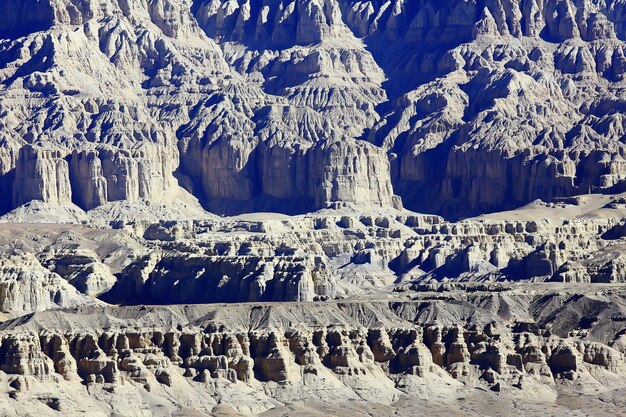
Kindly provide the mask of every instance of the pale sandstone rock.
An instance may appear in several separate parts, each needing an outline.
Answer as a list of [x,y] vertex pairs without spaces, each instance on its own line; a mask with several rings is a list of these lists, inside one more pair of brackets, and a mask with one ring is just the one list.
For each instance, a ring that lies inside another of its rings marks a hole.
[[30,254],[25,254],[4,258],[0,263],[0,310],[4,312],[12,311],[16,312],[39,311],[55,307],[66,307],[88,303],[98,304],[98,301],[82,295],[68,283],[59,276],[42,267],[34,256]]
[[[615,88],[625,70],[623,2],[532,1],[518,4],[502,0],[445,4],[343,0],[282,2],[210,1],[163,0],[138,4],[109,0],[95,4],[64,0],[35,3],[15,0],[4,5],[0,30],[17,53],[7,57],[0,78],[11,85],[0,99],[7,112],[0,115],[1,192],[12,197],[3,206],[4,212],[32,200],[76,204],[88,210],[116,201],[170,201],[182,186],[212,210],[222,213],[271,210],[293,213],[319,209],[338,202],[399,206],[398,194],[408,207],[457,216],[509,208],[531,201],[617,187],[624,180],[622,100]],[[375,146],[369,147],[358,140],[365,138]]]
[[[89,226],[76,235],[59,236],[55,226],[27,226],[23,232],[4,222],[0,245],[0,302],[7,318],[37,311],[98,303],[80,294],[99,295],[113,303],[172,303],[251,302],[255,305],[109,308],[92,306],[20,317],[0,325],[0,378],[11,398],[36,414],[89,408],[137,415],[185,413],[191,404],[201,413],[257,415],[299,397],[302,404],[373,401],[397,408],[407,399],[454,398],[463,386],[546,398],[567,386],[619,387],[624,374],[623,292],[616,286],[597,286],[580,294],[562,283],[619,283],[625,281],[623,200],[595,206],[598,196],[554,199],[595,190],[618,192],[625,178],[623,100],[619,88],[626,66],[624,5],[622,1],[437,2],[325,0],[202,1],[162,0],[148,2],[51,0],[16,0],[0,4],[0,83],[0,189],[3,212],[29,202],[4,220],[50,219],[54,210],[66,212],[68,221],[119,229],[125,240]],[[200,219],[154,222],[172,215],[155,207],[176,205],[183,194],[219,214],[269,210],[292,214],[332,208],[312,215],[222,219],[198,211]],[[398,193],[410,207],[459,216],[532,204],[520,211],[458,222],[403,212]],[[541,289],[532,281],[553,281]],[[39,394],[52,387],[58,396]],[[85,402],[76,408],[77,391]]]

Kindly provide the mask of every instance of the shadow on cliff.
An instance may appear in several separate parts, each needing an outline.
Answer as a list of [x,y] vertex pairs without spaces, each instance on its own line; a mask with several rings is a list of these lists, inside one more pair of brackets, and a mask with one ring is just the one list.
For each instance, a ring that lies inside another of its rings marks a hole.
[[54,11],[49,0],[2,0],[0,3],[0,39],[16,39],[33,33],[50,29],[54,24]]
[[[9,87],[13,82],[36,72],[46,73],[53,67],[54,63],[52,57],[54,47],[50,37],[46,37],[41,47],[28,61],[24,63],[15,71],[13,75],[1,83]],[[4,66],[8,63],[13,61],[16,55],[20,54],[21,45],[16,45],[0,53],[0,67]],[[44,84],[43,88],[38,88],[31,86],[31,90],[36,90],[44,95],[49,96],[58,93],[55,88],[49,84]]]
[[15,173],[15,169],[13,169],[0,176],[0,196],[3,198],[0,198],[0,216],[5,214],[9,212],[13,209],[12,204],[12,186],[14,181]]
[[[202,207],[208,212],[224,216],[232,216],[255,212],[272,212],[290,215],[305,214],[316,210],[315,203],[312,199],[295,197],[291,198],[277,198],[263,192],[263,181],[264,175],[262,171],[260,159],[262,158],[259,145],[249,155],[246,162],[240,170],[228,174],[235,176],[238,184],[245,184],[252,194],[243,198],[227,198],[208,194],[203,183],[210,176],[215,174],[210,171],[204,172],[195,172],[199,169],[194,167],[195,163],[190,159],[198,157],[197,152],[184,151],[179,148],[180,155],[178,168],[173,174],[181,187],[198,199]],[[205,144],[200,152],[211,152],[211,144]]]

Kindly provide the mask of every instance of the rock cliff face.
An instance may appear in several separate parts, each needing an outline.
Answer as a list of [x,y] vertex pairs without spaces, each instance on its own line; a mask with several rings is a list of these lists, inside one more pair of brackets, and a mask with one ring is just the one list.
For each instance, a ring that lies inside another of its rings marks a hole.
[[151,2],[48,0],[44,1],[10,0],[0,8],[0,104],[0,173],[4,212],[35,199],[51,202],[73,202],[88,210],[112,201],[162,200],[175,197],[182,186],[212,211],[224,213],[270,210],[288,213],[312,211],[341,201],[399,207],[400,197],[408,208],[454,216],[511,208],[538,198],[547,199],[599,190],[620,191],[625,174],[622,78],[626,67],[624,5],[620,0],[577,2],[571,0],[434,2],[330,0],[197,1],[163,0]]
[[620,414],[626,406],[626,290],[626,147],[626,80],[626,1],[616,0],[2,0],[0,12],[0,414],[13,417],[35,415],[141,416],[326,415],[382,416],[520,414],[527,415]]
[[[85,224],[3,223],[0,238],[0,377],[0,414],[15,415],[63,413],[70,415],[133,415],[184,410],[183,415],[256,414],[278,415],[296,409],[304,416],[315,416],[321,407],[335,414],[346,407],[363,416],[382,407],[386,415],[414,415],[416,400],[439,415],[479,408],[482,402],[510,411],[512,401],[524,406],[527,414],[540,416],[547,406],[564,415],[582,407],[592,411],[599,401],[619,401],[625,389],[626,355],[624,320],[626,313],[626,269],[623,255],[626,237],[624,197],[584,196],[549,205],[537,202],[522,210],[451,223],[435,215],[417,215],[406,211],[352,212],[349,207],[298,216],[256,215],[153,222],[141,218],[104,222],[101,207],[84,215]],[[581,396],[589,405],[562,403],[569,396]],[[621,404],[608,405],[607,413],[621,410]]]
[[[592,333],[578,332],[554,334],[544,327],[547,320],[537,317],[538,323],[531,322],[533,311],[548,314],[563,306],[573,313],[578,308],[565,302],[545,301],[556,294],[505,294],[496,297],[523,316],[508,320],[496,306],[478,300],[482,297],[493,298],[493,294],[479,293],[458,299],[477,304],[473,313],[459,305],[449,310],[456,324],[425,324],[422,312],[440,301],[428,299],[400,302],[350,302],[321,305],[244,305],[225,307],[84,308],[35,314],[29,318],[5,322],[0,333],[0,377],[7,386],[11,404],[28,403],[28,409],[59,410],[72,414],[118,397],[109,407],[122,416],[154,408],[151,398],[162,397],[159,408],[183,406],[216,414],[219,402],[240,413],[280,412],[281,402],[297,393],[303,404],[302,412],[307,416],[308,406],[340,407],[365,400],[369,407],[386,407],[409,416],[415,408],[405,409],[398,400],[414,401],[425,395],[441,398],[467,395],[475,387],[515,398],[517,392],[533,393],[538,401],[549,401],[556,387],[586,385],[600,390],[604,383],[622,387],[626,364],[623,345],[611,331],[603,333],[613,342],[595,342]],[[596,326],[612,326],[614,318],[602,316]],[[78,386],[92,394],[75,397],[70,395]],[[618,304],[624,293],[604,293]],[[111,318],[105,330],[98,327],[105,316]],[[445,415],[446,401],[436,406]],[[122,401],[129,396],[138,395],[135,402]],[[572,297],[586,298],[584,294],[568,294]],[[534,402],[518,398],[525,404]],[[497,322],[489,321],[500,314]]]
[[366,293],[383,293],[426,287],[435,282],[536,282],[625,283],[626,275],[622,253],[624,237],[608,238],[623,227],[624,220],[607,219],[552,221],[497,221],[448,223],[437,217],[417,216],[345,216],[293,218],[287,221],[245,222],[194,222],[187,227],[175,221],[149,226],[144,236],[152,241],[153,252],[130,263],[118,275],[110,291],[103,295],[104,300],[114,303],[156,303],[161,304],[264,301],[315,301]]
[[[284,68],[303,81],[318,67],[321,83],[287,93],[287,86],[277,86],[274,92],[264,90],[255,82],[239,75],[226,59],[226,51],[203,31],[203,24],[195,14],[205,14],[208,5],[163,1],[132,5],[115,1],[79,3],[67,0],[29,3],[12,2],[3,6],[7,10],[0,23],[3,39],[2,106],[8,110],[2,116],[3,154],[2,181],[12,192],[5,211],[35,199],[55,203],[74,202],[87,211],[111,201],[163,201],[174,197],[181,186],[191,192],[207,207],[217,212],[237,212],[272,209],[287,212],[307,211],[323,208],[337,201],[388,206],[401,204],[393,195],[389,165],[384,150],[356,138],[376,119],[374,107],[385,98],[380,85],[385,76],[355,38],[353,47],[369,57],[361,70],[346,63],[345,73],[328,85],[325,81],[330,58],[313,51],[292,58],[298,69]],[[313,21],[302,20],[300,42],[307,42],[310,25],[316,25],[315,12],[309,11]],[[351,83],[341,95],[331,84]],[[371,81],[361,84],[355,77],[356,72]],[[29,19],[38,20],[41,15],[41,23],[24,24]],[[287,68],[292,60],[287,56],[282,60]],[[32,32],[22,33],[27,26]]]
[[[451,223],[437,216],[385,210],[368,214],[350,211],[349,207],[296,216],[257,214],[241,218],[213,218],[201,220],[174,220],[154,222],[138,218],[101,223],[102,211],[81,221],[90,225],[3,225],[6,236],[0,240],[0,257],[11,259],[18,253],[28,254],[30,260],[20,270],[33,269],[77,292],[115,304],[155,304],[261,302],[310,302],[372,294],[385,294],[431,288],[439,283],[518,283],[530,286],[534,282],[601,284],[621,284],[626,282],[626,268],[623,253],[626,242],[624,198],[586,195],[556,203],[535,203],[521,210]],[[0,279],[14,280],[13,270],[0,273]],[[38,311],[37,302],[25,306],[22,311]],[[0,302],[11,302],[12,295],[0,294]],[[70,304],[81,304],[79,298]]]
[[[339,376],[384,375],[383,368],[391,377],[406,374],[425,377],[430,373],[443,373],[445,368],[457,379],[473,380],[483,375],[493,384],[496,380],[516,384],[525,379],[548,383],[555,377],[577,378],[577,373],[589,373],[590,364],[621,376],[626,371],[622,353],[599,343],[567,343],[556,337],[545,337],[539,332],[519,331],[504,335],[490,331],[493,327],[474,331],[452,326],[431,326],[424,328],[399,328],[364,331],[360,329],[325,330],[321,329],[240,333],[227,331],[215,332],[168,331],[140,332],[132,331],[97,334],[69,333],[62,335],[55,333],[42,334],[38,340],[34,335],[5,336],[0,346],[4,354],[3,370],[10,374],[43,377],[55,372],[67,380],[82,378],[87,383],[120,383],[125,376],[136,382],[157,382],[171,386],[176,364],[187,377],[224,378],[233,382],[294,382],[302,377],[302,372],[316,375],[328,373],[328,368]],[[30,358],[20,354],[24,350],[29,351]]]
[[60,277],[43,268],[31,254],[4,258],[0,263],[0,311],[4,313],[9,312],[15,313],[20,312],[25,312],[41,311],[54,308],[93,303],[98,302],[88,297],[84,296]]
[[613,13],[624,6],[619,2],[580,2],[557,1],[523,2],[397,2],[392,3],[354,2],[347,9],[348,21],[371,45],[372,53],[391,78],[390,110],[367,137],[395,154],[393,171],[395,188],[409,207],[434,210],[450,215],[489,211],[510,207],[538,198],[548,198],[616,186],[623,179],[620,167],[623,151],[620,140],[623,136],[619,94],[614,88],[622,80],[624,44],[623,19]]

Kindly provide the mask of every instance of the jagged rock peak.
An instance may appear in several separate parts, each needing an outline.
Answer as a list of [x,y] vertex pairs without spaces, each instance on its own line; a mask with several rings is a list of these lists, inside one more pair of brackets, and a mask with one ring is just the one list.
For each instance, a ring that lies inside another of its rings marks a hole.
[[[597,191],[620,191],[624,180],[624,97],[620,86],[626,73],[625,2],[553,0],[511,2],[502,0],[442,1],[269,0],[259,1],[89,1],[52,0],[34,2],[14,0],[0,5],[1,68],[0,113],[0,189],[5,195],[3,212],[35,199],[62,203],[71,201],[88,210],[113,201],[159,200],[184,193],[219,214],[272,209],[290,213],[310,211],[343,202],[398,206],[400,197],[407,208],[457,217],[514,207],[536,200]],[[33,151],[19,150],[29,144]]]

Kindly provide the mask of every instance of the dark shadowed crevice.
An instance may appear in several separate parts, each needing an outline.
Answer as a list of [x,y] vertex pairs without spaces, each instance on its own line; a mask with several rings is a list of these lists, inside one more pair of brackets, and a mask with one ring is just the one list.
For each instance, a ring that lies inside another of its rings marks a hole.
[[4,0],[0,2],[0,39],[14,39],[25,36],[29,34],[49,29],[54,25],[54,11],[48,0]]

